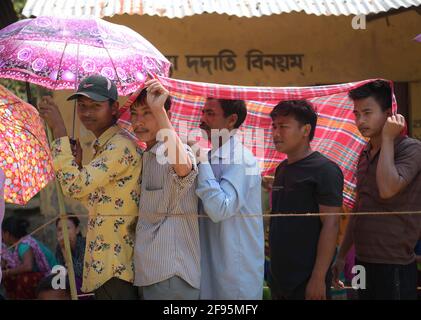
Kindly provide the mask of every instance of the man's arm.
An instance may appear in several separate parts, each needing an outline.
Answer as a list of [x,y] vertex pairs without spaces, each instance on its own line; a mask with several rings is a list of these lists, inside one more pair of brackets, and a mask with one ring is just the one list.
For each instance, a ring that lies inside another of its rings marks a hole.
[[56,139],[67,136],[67,131],[65,126],[64,121],[56,104],[51,96],[45,96],[41,98],[41,101],[38,107],[40,115],[46,122],[51,129],[54,139]]
[[[318,243],[316,260],[314,268],[306,289],[306,299],[310,300],[317,299],[315,300],[326,299],[326,285],[325,281],[327,272],[329,268],[335,252],[337,239],[339,228],[339,216],[321,216],[322,226]],[[319,207],[320,213],[335,213],[342,212],[342,207],[333,207],[321,205]]]
[[[39,105],[39,110],[41,117],[45,120],[47,124],[51,129],[54,139],[58,139],[60,138],[67,137],[67,131],[65,126],[64,121],[58,108],[51,96],[43,96]],[[72,152],[73,157],[74,155],[74,160],[79,167],[82,168],[82,157],[83,151],[80,144],[79,140],[77,140],[75,145],[71,146]]]
[[174,170],[178,176],[183,177],[187,176],[193,169],[191,160],[187,153],[183,144],[173,127],[169,119],[165,110],[164,105],[169,93],[157,79],[146,82],[147,92],[147,102],[155,117],[161,130],[163,137],[169,139],[166,141],[168,153],[168,159]]
[[[406,187],[411,181],[408,176],[407,178],[401,175],[395,163],[394,148],[394,141],[399,135],[405,127],[405,120],[403,116],[399,114],[388,117],[382,131],[382,142],[376,174],[376,179],[379,192],[381,198],[386,199],[393,197]],[[415,162],[411,165],[415,166]]]
[[376,176],[377,185],[379,190],[379,194],[381,198],[386,199],[390,198],[394,196],[406,187],[409,182],[404,179],[398,172],[395,165],[394,160],[394,141],[389,139],[383,139],[377,167]]
[[209,163],[202,163],[199,165],[198,184],[196,193],[202,201],[205,211],[213,222],[219,222],[229,218],[238,213],[246,200],[247,191],[250,186],[250,178],[247,178],[245,172],[246,168],[242,165],[237,164],[227,165],[222,175],[220,184],[216,179]]
[[[335,252],[339,227],[339,216],[320,216],[322,227],[319,238],[316,258],[311,277],[307,285],[306,292],[306,299],[326,299],[326,274],[332,261]],[[319,204],[319,213],[337,213],[342,212],[343,190],[343,174],[340,168],[332,163],[328,163],[318,170],[316,197]]]
[[345,260],[348,253],[354,243],[353,235],[353,231],[355,222],[355,216],[350,216],[342,242],[340,245],[340,248],[334,263],[332,267],[333,279],[333,284],[337,287],[342,287],[343,285],[339,279],[340,274],[343,270],[345,265]]

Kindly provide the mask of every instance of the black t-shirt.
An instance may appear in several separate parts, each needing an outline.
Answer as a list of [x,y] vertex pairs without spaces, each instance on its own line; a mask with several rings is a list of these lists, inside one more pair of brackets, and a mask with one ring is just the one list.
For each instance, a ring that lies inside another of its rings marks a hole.
[[[286,160],[279,165],[276,170],[272,193],[272,212],[289,214],[300,213],[319,213],[319,205],[342,207],[343,177],[342,172],[338,165],[328,159],[318,152],[314,152],[307,157],[289,165]],[[311,275],[316,259],[318,242],[322,224],[319,216],[314,217],[271,217],[269,241],[270,245],[272,285],[277,292],[288,294],[301,284],[307,281]]]

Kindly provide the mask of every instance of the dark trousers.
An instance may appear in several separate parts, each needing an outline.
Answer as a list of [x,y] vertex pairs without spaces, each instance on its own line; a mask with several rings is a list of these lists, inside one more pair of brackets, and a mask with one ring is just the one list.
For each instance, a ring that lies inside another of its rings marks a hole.
[[414,262],[408,265],[378,264],[364,262],[356,260],[356,265],[360,265],[365,268],[366,276],[366,289],[358,289],[359,300],[417,300],[417,270],[416,263]]
[[139,300],[138,289],[132,283],[125,281],[115,277],[113,277],[96,290],[94,292],[96,300]]
[[[306,293],[306,289],[308,282],[308,280],[301,284],[291,291],[287,293],[272,287],[271,288],[271,292],[272,300],[305,300]],[[331,282],[329,277],[329,281],[326,281],[326,296],[327,300],[331,300],[331,288],[330,290]]]

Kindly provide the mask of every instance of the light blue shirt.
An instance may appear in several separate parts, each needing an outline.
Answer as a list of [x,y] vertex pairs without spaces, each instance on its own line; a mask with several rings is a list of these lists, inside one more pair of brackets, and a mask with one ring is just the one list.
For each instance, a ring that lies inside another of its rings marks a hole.
[[201,214],[206,214],[210,218],[200,218],[201,266],[202,270],[200,299],[262,299],[264,275],[264,234],[261,201],[261,179],[259,165],[252,153],[235,138],[231,137],[227,143],[210,155],[210,163],[203,163],[199,164],[198,184],[196,193],[201,200],[199,206]]

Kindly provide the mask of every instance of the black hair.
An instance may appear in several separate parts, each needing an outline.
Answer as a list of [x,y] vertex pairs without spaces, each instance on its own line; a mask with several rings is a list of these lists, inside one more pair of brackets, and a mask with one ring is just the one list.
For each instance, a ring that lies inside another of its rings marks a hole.
[[[231,115],[236,114],[237,116],[237,120],[234,126],[235,129],[239,128],[243,123],[245,120],[247,116],[247,110],[245,102],[242,100],[219,99],[218,99],[215,99],[216,100],[218,101],[220,105],[223,110],[224,116],[225,118]],[[215,98],[207,98],[209,99],[213,99]]]
[[[75,214],[73,213],[66,213],[69,215],[72,215],[70,216],[65,218],[69,220],[74,224],[76,228],[79,227],[80,223],[80,219],[77,217],[75,216],[71,216],[73,215]],[[61,219],[57,219],[55,225],[56,223],[56,227],[58,227],[58,224]],[[81,234],[80,230],[78,234]]]
[[[145,87],[140,93],[134,103],[140,105],[145,105],[147,104],[146,100],[147,96],[147,90]],[[169,94],[164,104],[164,107],[166,111],[169,111],[171,107],[172,101],[171,97]]]
[[12,236],[18,239],[20,239],[28,234],[27,229],[29,227],[29,223],[27,220],[15,217],[16,216],[10,216],[3,221],[2,226],[2,230],[5,231],[9,232]]
[[[54,288],[53,289],[52,282],[55,276],[56,276],[60,273],[56,272],[58,273],[52,273],[42,279],[41,280],[38,285],[36,291],[36,296],[38,296],[41,292],[53,290],[58,290]],[[66,275],[65,289],[58,289],[61,290],[65,290],[69,295],[70,293],[70,285],[68,277]]]
[[380,106],[383,112],[386,111],[392,107],[392,92],[390,84],[388,81],[380,80],[376,80],[371,82],[370,82],[361,86],[350,91],[348,95],[353,101],[363,99],[370,97],[373,97]]
[[273,120],[279,116],[291,116],[302,125],[310,124],[311,128],[309,136],[309,141],[313,141],[312,140],[314,136],[317,122],[317,114],[313,106],[309,101],[305,100],[288,100],[284,101],[280,101],[273,109],[270,114],[270,116]]
[[[78,217],[74,216],[73,217],[74,213],[68,213],[68,215],[72,215],[73,216],[66,217],[66,219],[71,220],[75,226],[76,227],[78,227],[80,224],[80,219]],[[59,221],[62,219],[57,219],[56,222],[56,226],[57,228]]]

